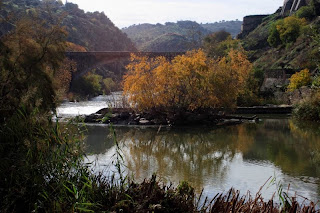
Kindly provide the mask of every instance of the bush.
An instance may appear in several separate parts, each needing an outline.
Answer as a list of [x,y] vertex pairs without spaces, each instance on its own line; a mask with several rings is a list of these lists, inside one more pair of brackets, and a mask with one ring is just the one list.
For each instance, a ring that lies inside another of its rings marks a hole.
[[237,97],[245,90],[247,80],[252,69],[252,66],[243,53],[238,51],[230,51],[227,57],[224,57],[218,60],[208,59],[203,51],[199,50],[186,53],[186,55],[178,56],[171,62],[166,61],[163,57],[149,60],[145,57],[139,57],[133,56],[132,63],[127,66],[128,72],[124,79],[124,92],[129,98],[133,106],[141,110],[161,109],[164,110],[176,110],[181,111],[220,107],[226,107],[231,108],[235,106]]
[[276,47],[281,44],[280,35],[277,29],[277,27],[276,27],[278,22],[272,24],[269,30],[269,35],[267,40],[270,45],[270,46],[275,47]]
[[302,28],[306,25],[306,21],[303,17],[302,19],[292,16],[279,20],[272,25],[271,26],[269,30],[269,34],[268,41],[271,46],[275,47],[279,45],[280,43],[285,44],[287,44],[295,42],[296,40],[300,35]]
[[320,75],[318,75],[314,77],[312,83],[312,87],[315,88],[320,88]]
[[102,88],[102,83],[103,77],[93,72],[90,72],[85,75],[80,77],[79,79],[75,80],[74,81],[70,90],[76,94],[83,98],[93,97],[99,95],[103,93]]
[[290,80],[290,82],[288,86],[288,91],[295,91],[293,90],[298,89],[303,86],[307,86],[311,84],[311,76],[308,69],[304,69],[297,73],[293,74],[289,80]]
[[299,120],[304,120],[315,121],[319,122],[320,120],[320,91],[317,91],[315,95],[311,96],[310,98],[305,100],[300,104],[296,106],[293,113],[294,117],[298,119]]
[[296,16],[299,18],[305,18],[309,20],[312,20],[315,16],[316,15],[315,12],[314,8],[311,6],[303,6],[305,7],[301,7],[296,13]]
[[103,91],[105,94],[109,94],[116,88],[116,84],[113,80],[112,78],[106,78],[104,79],[103,80]]

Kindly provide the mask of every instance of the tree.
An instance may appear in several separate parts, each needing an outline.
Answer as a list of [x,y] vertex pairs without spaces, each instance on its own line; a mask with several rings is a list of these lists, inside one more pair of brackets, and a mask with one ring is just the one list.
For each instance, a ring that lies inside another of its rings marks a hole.
[[281,19],[276,22],[270,27],[268,41],[270,45],[275,47],[279,45],[280,43],[285,44],[287,44],[295,42],[296,40],[300,35],[303,26],[307,24],[306,20],[303,18],[299,18],[294,16],[290,16],[283,19]]
[[295,91],[293,90],[298,89],[303,86],[307,86],[307,85],[311,84],[312,79],[308,69],[304,69],[299,72],[296,73],[291,76],[289,85],[288,86],[288,91]]
[[231,49],[240,49],[240,47],[239,40],[233,39],[232,40],[231,34],[225,31],[218,31],[204,38],[203,50],[208,54],[206,55],[212,58],[216,58],[223,57],[227,55]]
[[231,108],[235,106],[237,97],[244,91],[249,74],[252,69],[252,65],[241,51],[231,50],[227,56],[220,59],[215,59],[207,58],[205,54],[202,50],[188,52],[184,55],[175,57],[171,62],[167,61],[164,57],[160,57],[153,59],[132,55],[131,62],[127,67],[128,72],[124,77],[123,86],[124,84],[124,94],[128,96],[133,106],[141,110],[158,110],[170,112],[183,111],[191,111],[210,108],[221,107],[226,107]]
[[64,57],[66,31],[58,24],[54,25],[41,20],[36,17],[27,16],[15,23],[15,29],[1,39],[1,51],[0,60],[1,68],[0,91],[0,118],[0,122],[9,117],[18,109],[22,107],[30,114],[36,108],[44,113],[55,108],[56,99],[55,98],[55,91],[53,83],[53,78],[59,69]]

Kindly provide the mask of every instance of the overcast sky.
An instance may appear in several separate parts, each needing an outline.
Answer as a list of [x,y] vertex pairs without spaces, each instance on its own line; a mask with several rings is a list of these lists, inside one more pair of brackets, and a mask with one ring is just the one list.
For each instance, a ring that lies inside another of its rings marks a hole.
[[210,23],[223,20],[233,20],[237,19],[241,20],[245,15],[268,14],[275,12],[283,4],[283,0],[68,0],[68,2],[72,2],[78,4],[81,9],[92,12],[96,11],[103,12],[108,16],[115,25],[121,28],[140,23],[156,23],[175,22],[181,20],[190,20],[205,23],[209,22]]

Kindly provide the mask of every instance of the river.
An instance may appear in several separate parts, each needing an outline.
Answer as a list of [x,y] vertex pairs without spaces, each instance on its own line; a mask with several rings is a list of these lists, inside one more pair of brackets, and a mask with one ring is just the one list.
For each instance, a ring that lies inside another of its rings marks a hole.
[[[268,199],[273,196],[277,188],[282,187],[285,192],[289,186],[289,195],[297,194],[297,198],[302,202],[306,198],[315,201],[320,199],[320,126],[298,123],[286,117],[272,116],[262,116],[259,123],[246,123],[235,126],[229,126],[221,128],[211,127],[161,127],[113,127],[119,144],[126,174],[133,177],[138,181],[148,178],[154,173],[165,183],[173,182],[175,186],[180,181],[185,180],[191,183],[199,194],[203,188],[205,195],[211,198],[218,192],[226,192],[232,187],[246,194],[249,190],[253,196],[265,182],[266,184],[261,191],[264,198]],[[95,162],[92,164],[96,172],[103,172],[108,175],[110,171],[115,171],[114,165],[116,148],[109,126],[99,125],[87,125],[88,130],[86,140],[86,150],[88,157],[87,162]],[[65,103],[57,109],[60,117],[80,114],[89,114],[104,107],[111,97],[101,96],[87,102],[71,103]],[[269,177],[276,178],[276,184],[267,181]]]

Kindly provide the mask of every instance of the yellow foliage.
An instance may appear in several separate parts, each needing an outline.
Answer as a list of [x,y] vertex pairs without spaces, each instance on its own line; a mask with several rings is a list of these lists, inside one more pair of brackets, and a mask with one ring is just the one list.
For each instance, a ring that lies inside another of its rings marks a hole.
[[87,52],[86,48],[84,47],[71,42],[66,42],[66,51],[73,52]]
[[131,62],[127,67],[128,72],[124,77],[123,86],[124,84],[124,94],[128,96],[132,106],[141,110],[160,109],[176,109],[191,110],[220,107],[226,107],[230,108],[234,107],[238,96],[245,88],[249,73],[252,69],[252,66],[243,53],[239,51],[231,50],[227,56],[216,60],[207,58],[205,54],[202,50],[188,52],[184,55],[175,57],[171,62],[167,61],[164,57],[160,57],[153,59],[132,55]]
[[299,72],[292,75],[290,79],[290,82],[288,86],[288,91],[294,91],[294,90],[299,88],[303,86],[306,86],[310,84],[312,80],[311,81],[311,76],[308,69],[304,69]]

